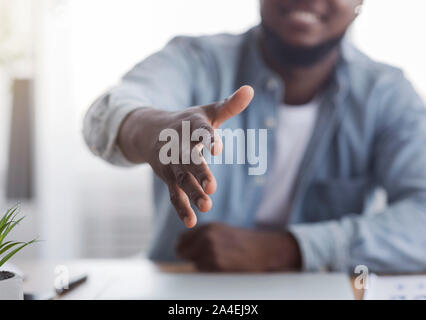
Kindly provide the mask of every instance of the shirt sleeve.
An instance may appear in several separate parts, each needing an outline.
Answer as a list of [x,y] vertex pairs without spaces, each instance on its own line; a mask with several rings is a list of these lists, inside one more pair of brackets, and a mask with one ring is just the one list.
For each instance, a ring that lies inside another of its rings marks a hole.
[[426,232],[426,110],[424,104],[408,81],[404,78],[388,85],[386,90],[379,91],[379,110],[373,150],[373,173],[375,181],[387,191],[388,206],[384,211],[374,215],[351,215],[339,220],[322,222],[313,224],[303,224],[290,226],[289,231],[297,238],[302,255],[304,271],[319,271],[323,269],[354,272],[356,265],[365,265],[373,272],[420,272],[426,269]]
[[86,114],[84,121],[83,133],[86,143],[94,154],[113,164],[121,166],[129,166],[133,165],[123,155],[116,142],[119,129],[124,119],[132,112],[139,108],[146,107],[153,107],[172,111],[191,106],[193,85],[196,80],[196,66],[199,59],[200,51],[193,43],[189,37],[176,37],[167,44],[165,48],[149,57],[137,65],[123,77],[121,83],[107,92],[94,102]]

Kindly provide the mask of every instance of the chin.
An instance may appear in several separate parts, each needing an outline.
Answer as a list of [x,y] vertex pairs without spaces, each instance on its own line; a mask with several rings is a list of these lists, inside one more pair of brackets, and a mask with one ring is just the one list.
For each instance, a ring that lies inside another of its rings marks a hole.
[[310,47],[314,47],[322,43],[323,39],[321,39],[314,35],[308,34],[301,34],[293,32],[293,33],[280,34],[280,38],[286,43],[289,45],[296,47],[304,47],[308,48]]
[[299,25],[285,21],[282,21],[279,26],[275,26],[272,30],[276,29],[275,30],[276,34],[286,43],[293,46],[300,47],[310,47],[318,45],[324,41],[323,35],[326,34],[323,30],[322,26],[317,24],[313,25]]

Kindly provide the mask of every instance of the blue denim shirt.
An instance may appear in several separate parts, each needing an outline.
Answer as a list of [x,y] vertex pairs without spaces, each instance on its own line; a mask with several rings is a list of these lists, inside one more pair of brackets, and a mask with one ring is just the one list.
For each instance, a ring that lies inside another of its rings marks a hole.
[[[331,83],[325,91],[314,132],[299,170],[292,195],[292,204],[288,225],[277,225],[276,230],[289,230],[296,238],[302,251],[303,269],[307,271],[331,270],[350,271],[357,265],[366,265],[372,271],[414,272],[426,270],[426,110],[423,102],[400,70],[371,60],[345,41],[341,47],[342,54]],[[257,40],[259,28],[255,27],[244,34],[236,35],[225,34],[197,37],[178,37],[169,42],[164,49],[144,60],[124,76],[121,83],[101,97],[92,105],[85,119],[84,133],[87,143],[95,154],[116,165],[130,165],[123,156],[116,144],[117,131],[124,117],[137,108],[148,106],[170,110],[180,110],[189,106],[209,104],[226,98],[242,85],[251,85],[255,90],[255,98],[244,112],[225,123],[223,128],[268,129],[267,161],[271,160],[275,151],[276,112],[284,94],[285,87],[279,76],[266,66],[260,54]],[[259,206],[267,177],[248,175],[248,165],[230,165],[212,165],[211,169],[218,182],[218,191],[212,196],[213,207],[209,213],[197,213],[200,225],[217,221],[238,227],[255,228],[255,215]],[[162,261],[176,261],[174,248],[178,237],[185,229],[170,203],[167,188],[158,178],[154,178],[155,211],[153,240],[149,254],[150,258]],[[369,206],[378,187],[386,190],[388,205],[381,213],[369,214]]]

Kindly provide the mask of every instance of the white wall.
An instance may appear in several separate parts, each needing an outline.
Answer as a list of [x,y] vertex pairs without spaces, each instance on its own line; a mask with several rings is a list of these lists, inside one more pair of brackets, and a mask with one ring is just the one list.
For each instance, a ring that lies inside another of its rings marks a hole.
[[424,35],[426,28],[426,21],[425,17],[426,9],[426,1],[422,0],[365,0],[365,7],[354,28],[354,42],[364,51],[374,58],[384,62],[398,66],[404,69],[407,75],[414,83],[417,88],[424,98],[426,98],[426,41]]

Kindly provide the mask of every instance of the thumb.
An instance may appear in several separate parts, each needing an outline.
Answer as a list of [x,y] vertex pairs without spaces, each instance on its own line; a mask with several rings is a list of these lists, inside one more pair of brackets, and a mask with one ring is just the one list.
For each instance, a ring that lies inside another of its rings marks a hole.
[[237,90],[231,97],[227,99],[223,102],[218,104],[212,105],[212,109],[209,110],[208,115],[213,127],[217,128],[229,119],[239,114],[246,109],[252,100],[254,96],[254,89],[250,86],[246,85]]

